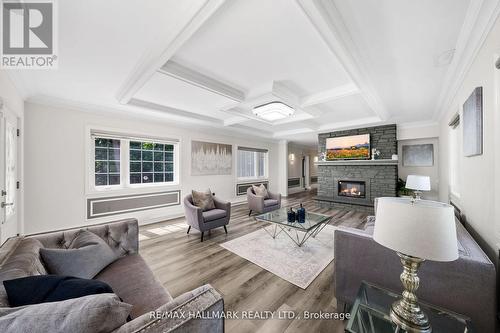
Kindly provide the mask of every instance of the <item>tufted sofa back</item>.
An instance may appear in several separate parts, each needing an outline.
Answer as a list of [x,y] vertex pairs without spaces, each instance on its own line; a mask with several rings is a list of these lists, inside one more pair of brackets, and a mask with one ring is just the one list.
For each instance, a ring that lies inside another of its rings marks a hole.
[[17,237],[4,244],[8,248],[3,251],[0,263],[0,307],[9,305],[8,304],[2,283],[3,281],[27,276],[48,274],[42,262],[39,252],[40,248],[59,248],[64,249],[68,247],[75,236],[82,230],[87,230],[94,233],[106,241],[115,253],[120,257],[130,254],[138,253],[138,223],[136,219],[125,219],[110,223],[47,233],[24,237]]
[[57,248],[64,249],[68,248],[75,236],[82,230],[87,230],[97,235],[103,239],[119,257],[130,254],[138,253],[138,223],[136,219],[125,219],[109,223],[82,228],[78,228],[30,236],[29,239],[33,239],[39,241],[44,248]]

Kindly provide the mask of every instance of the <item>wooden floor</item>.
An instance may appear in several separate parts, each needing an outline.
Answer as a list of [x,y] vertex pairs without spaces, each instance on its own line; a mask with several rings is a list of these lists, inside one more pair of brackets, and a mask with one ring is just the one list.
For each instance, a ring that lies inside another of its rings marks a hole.
[[[245,204],[232,207],[232,216],[228,229],[228,236],[221,227],[206,235],[204,242],[200,243],[200,233],[195,230],[186,235],[187,225],[183,218],[145,226],[140,228],[140,252],[160,280],[174,297],[207,283],[211,284],[223,295],[226,311],[268,311],[275,312],[291,310],[301,315],[303,311],[316,312],[336,312],[336,301],[333,288],[333,262],[320,274],[306,290],[300,288],[223,248],[219,244],[244,235],[263,227],[252,217],[248,217],[248,210]],[[332,320],[307,320],[301,319],[287,320],[283,319],[247,320],[225,320],[226,332],[343,332],[345,322]],[[282,205],[286,207],[292,206],[297,207],[301,202],[307,210],[332,215],[332,224],[362,228],[367,214],[353,211],[319,208],[313,198],[314,192],[305,192],[284,198]]]

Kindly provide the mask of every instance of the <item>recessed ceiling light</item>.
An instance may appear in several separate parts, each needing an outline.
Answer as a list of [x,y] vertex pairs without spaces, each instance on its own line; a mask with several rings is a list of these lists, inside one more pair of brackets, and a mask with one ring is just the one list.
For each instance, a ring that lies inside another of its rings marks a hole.
[[294,114],[295,110],[289,106],[281,102],[276,101],[272,102],[258,106],[253,109],[253,113],[257,116],[269,121],[273,121],[285,118]]

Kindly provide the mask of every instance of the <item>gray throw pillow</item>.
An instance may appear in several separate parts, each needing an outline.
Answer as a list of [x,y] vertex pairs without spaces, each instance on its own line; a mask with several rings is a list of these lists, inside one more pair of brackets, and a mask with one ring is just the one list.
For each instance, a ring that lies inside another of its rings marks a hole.
[[109,293],[105,294],[92,295],[58,302],[51,302],[12,308],[0,308],[0,332],[28,332],[33,333],[60,332],[83,333],[108,333],[125,324],[132,308],[132,305],[121,302],[118,296]]
[[258,186],[252,185],[253,190],[254,192],[257,196],[261,196],[265,199],[269,198],[269,196],[268,192],[266,188],[263,184],[261,184]]
[[91,279],[96,275],[104,268],[116,260],[117,256],[103,239],[91,232],[82,229],[71,242],[68,249],[59,249],[41,248],[40,251],[41,256],[48,270],[51,274],[62,275]]
[[193,204],[198,207],[199,207],[204,211],[215,209],[215,204],[213,199],[211,190],[209,188],[208,190],[204,192],[200,192],[193,190],[192,191],[192,196]]

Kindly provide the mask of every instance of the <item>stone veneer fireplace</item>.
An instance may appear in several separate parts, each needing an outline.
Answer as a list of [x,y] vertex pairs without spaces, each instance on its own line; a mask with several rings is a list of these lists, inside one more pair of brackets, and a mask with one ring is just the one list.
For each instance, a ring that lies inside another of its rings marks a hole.
[[325,152],[326,138],[370,133],[371,147],[381,151],[380,160],[351,160],[323,161],[317,162],[318,168],[318,194],[317,199],[322,207],[347,208],[372,212],[374,199],[383,196],[396,196],[397,191],[396,187],[398,175],[397,161],[391,160],[392,155],[397,153],[396,125],[387,125],[382,126],[319,134],[319,153]]

